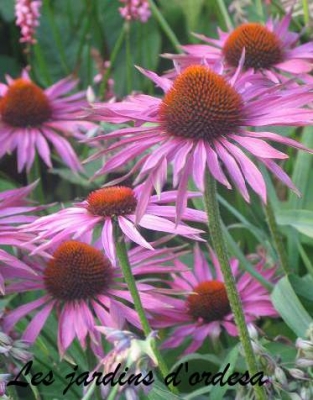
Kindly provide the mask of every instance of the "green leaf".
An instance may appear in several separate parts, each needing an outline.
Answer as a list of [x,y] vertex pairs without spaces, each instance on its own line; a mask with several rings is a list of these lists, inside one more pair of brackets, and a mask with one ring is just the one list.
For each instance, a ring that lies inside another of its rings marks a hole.
[[189,31],[194,31],[197,29],[199,17],[201,13],[204,4],[204,0],[180,0],[179,5],[181,6],[187,22],[187,27]]
[[291,284],[288,277],[286,276],[279,281],[275,287],[271,297],[275,308],[279,313],[285,322],[293,331],[296,335],[300,337],[304,337],[307,330],[309,326],[313,321],[302,305]]
[[313,301],[313,289],[312,291],[313,283],[313,279],[312,277],[307,275],[301,278],[294,274],[289,276],[290,283],[297,294],[309,300]]
[[[222,400],[227,390],[229,390],[229,385],[222,386],[216,385],[218,386],[212,386],[210,385],[203,388],[199,389],[188,395],[184,397],[184,400],[188,400],[197,399],[202,395],[210,392],[210,398],[217,400]],[[238,346],[235,346],[229,353],[227,357],[223,361],[223,363],[220,368],[218,372],[223,372],[227,364],[231,364],[230,365],[226,374],[225,373],[226,378],[230,376],[234,371],[236,364],[238,358],[239,352]]]
[[1,0],[0,3],[0,13],[5,21],[10,22],[14,20],[15,19],[14,6],[15,2],[12,0]]
[[[231,350],[226,359],[225,361],[224,359],[223,365],[220,369],[219,372],[223,371],[225,366],[229,363],[230,365],[226,375],[226,377],[229,377],[234,371],[238,357],[239,353],[239,350],[238,345]],[[222,386],[218,385],[213,387],[211,391],[211,395],[212,399],[217,400],[222,400],[227,390],[229,390],[229,386],[228,385]]]
[[147,397],[150,400],[167,400],[169,399],[173,400],[177,400],[183,398],[180,396],[178,396],[173,393],[162,383],[156,379],[153,385],[153,388],[149,393]]
[[284,210],[286,211],[277,212],[276,217],[277,223],[280,225],[288,225],[292,226],[296,229],[301,233],[313,238],[313,211],[303,210]]

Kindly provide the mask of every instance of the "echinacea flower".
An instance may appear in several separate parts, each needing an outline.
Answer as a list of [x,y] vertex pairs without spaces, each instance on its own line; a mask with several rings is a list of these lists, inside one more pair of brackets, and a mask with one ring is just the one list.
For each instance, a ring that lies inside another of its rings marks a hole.
[[[97,225],[102,229],[98,231],[106,254],[113,264],[116,265],[116,259],[113,228],[115,220],[126,238],[148,249],[153,250],[151,244],[146,241],[135,225],[135,211],[137,207],[137,198],[143,188],[138,187],[134,189],[124,186],[111,186],[96,190],[90,193],[86,200],[47,216],[42,217],[22,229],[37,234],[36,242],[47,241],[37,247],[37,251],[48,248],[68,238],[77,239],[86,234],[90,239],[95,232]],[[198,235],[203,231],[190,227],[183,223],[175,225],[175,207],[165,204],[176,201],[177,191],[162,192],[161,198],[155,195],[149,198],[148,206],[137,226],[151,230],[182,235],[194,239],[200,240]],[[205,223],[207,219],[204,212],[187,208],[181,219]],[[189,197],[196,194],[190,192]]]
[[[178,220],[183,213],[187,203],[186,198],[188,178],[192,177],[199,190],[203,191],[205,173],[207,169],[216,180],[228,188],[232,188],[224,172],[227,173],[246,201],[250,199],[246,183],[266,202],[266,186],[262,174],[245,152],[251,153],[258,161],[266,166],[276,177],[293,190],[297,191],[288,176],[275,161],[289,157],[272,147],[265,139],[308,151],[304,146],[294,140],[271,132],[269,126],[276,125],[292,125],[296,126],[311,125],[313,121],[313,111],[304,107],[313,99],[312,87],[308,85],[304,86],[287,87],[276,85],[252,71],[241,72],[243,57],[234,77],[223,76],[205,66],[196,65],[186,68],[173,82],[152,72],[139,69],[165,91],[163,99],[146,95],[133,96],[121,102],[109,104],[99,103],[93,104],[92,119],[116,123],[134,122],[134,127],[125,128],[93,138],[92,143],[114,138],[121,140],[94,154],[91,158],[99,157],[108,152],[119,150],[97,171],[96,176],[106,174],[131,161],[138,160],[130,172],[140,171],[134,184],[145,179],[139,202],[138,211],[142,212],[153,185],[158,191],[166,182],[169,163],[173,168],[173,187],[178,186],[177,197],[177,216]],[[251,128],[262,128],[262,131],[254,132]]]
[[[28,242],[33,239],[33,235],[19,231],[16,225],[34,222],[33,221],[37,218],[35,215],[28,214],[42,209],[42,206],[30,206],[26,198],[36,186],[36,182],[27,186],[17,189],[6,190],[6,191],[0,193],[0,246],[14,246],[14,248],[24,247],[26,242]],[[29,267],[21,260],[12,254],[3,249],[0,249],[0,293],[4,295],[4,279],[10,271],[14,269],[29,270]]]
[[204,60],[211,66],[220,61],[225,62],[226,66],[233,69],[238,67],[243,50],[245,50],[245,55],[244,68],[253,68],[254,70],[261,71],[273,80],[277,82],[281,75],[287,72],[295,75],[306,74],[313,70],[313,42],[303,44],[299,44],[300,34],[290,31],[289,27],[291,20],[291,13],[288,13],[281,21],[270,18],[265,25],[256,22],[250,23],[250,22],[240,25],[230,32],[225,32],[219,31],[219,39],[209,38],[203,35],[196,34],[195,36],[208,44],[200,44],[186,45],[182,47],[186,54],[180,55],[175,55],[167,54],[164,56],[174,60],[183,67],[193,64],[200,63]]
[[15,150],[17,151],[18,173],[25,169],[30,170],[37,152],[46,165],[50,168],[52,167],[51,154],[48,143],[52,145],[62,160],[66,164],[75,172],[83,169],[72,147],[66,138],[71,136],[81,140],[84,136],[81,131],[87,130],[95,125],[82,119],[82,108],[87,106],[87,102],[84,98],[86,93],[82,92],[64,96],[76,87],[77,82],[70,78],[63,79],[46,89],[42,89],[31,80],[28,74],[24,69],[21,77],[17,79],[7,78],[7,84],[0,83],[0,126],[1,144],[0,157]]
[[[98,320],[101,325],[121,329],[128,323],[141,329],[139,318],[132,306],[132,299],[126,284],[121,281],[122,275],[119,267],[115,268],[101,250],[86,243],[75,241],[65,241],[53,251],[49,260],[39,257],[28,258],[27,262],[36,274],[24,271],[16,276],[12,273],[10,283],[7,287],[7,293],[25,293],[43,291],[41,296],[8,312],[3,318],[3,328],[5,332],[10,332],[16,323],[24,317],[35,312],[21,338],[31,343],[35,341],[51,313],[56,310],[58,318],[58,345],[61,356],[76,337],[85,349],[87,335],[96,348],[99,343],[99,335],[95,328]],[[134,277],[168,273],[172,272],[177,269],[171,265],[177,251],[178,247],[171,249],[165,248],[151,252],[139,247],[131,250],[128,254]],[[137,281],[137,287],[142,301],[147,312],[152,309],[163,304],[162,297],[150,292],[154,288],[149,284]]]
[[[155,318],[152,326],[159,328],[174,327],[173,331],[169,338],[163,343],[164,347],[173,348],[185,343],[187,338],[191,338],[191,343],[184,353],[190,353],[196,351],[205,341],[209,337],[216,340],[223,328],[230,336],[238,336],[237,330],[226,291],[223,277],[218,260],[211,249],[210,253],[213,268],[213,272],[199,247],[195,247],[194,256],[194,271],[187,270],[173,276],[173,282],[167,282],[171,289],[162,290],[169,294],[173,291],[173,297],[169,297],[167,303],[173,307],[172,309],[155,309]],[[239,270],[239,261],[231,258],[230,264],[242,303],[246,324],[252,324],[260,317],[274,317],[278,315],[271,302],[269,292],[254,278],[248,273]],[[254,268],[267,280],[272,280],[275,273],[276,267],[265,269],[265,257],[260,257]],[[177,267],[183,268],[183,264],[177,260]]]

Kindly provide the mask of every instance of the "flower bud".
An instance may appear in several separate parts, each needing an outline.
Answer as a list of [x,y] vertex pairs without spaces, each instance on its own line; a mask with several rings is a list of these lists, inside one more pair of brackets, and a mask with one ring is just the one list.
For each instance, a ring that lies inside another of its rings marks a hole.
[[288,384],[287,377],[286,379],[286,375],[281,367],[276,367],[274,373],[277,380],[280,384],[284,386]]
[[301,368],[305,368],[312,367],[313,365],[313,360],[303,358],[299,358],[296,362],[296,365]]

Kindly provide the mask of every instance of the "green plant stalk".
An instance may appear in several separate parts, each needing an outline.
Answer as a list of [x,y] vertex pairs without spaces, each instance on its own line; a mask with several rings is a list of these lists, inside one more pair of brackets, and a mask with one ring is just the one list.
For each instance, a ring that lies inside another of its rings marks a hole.
[[302,4],[304,16],[304,21],[306,26],[308,26],[310,22],[310,16],[309,5],[308,0],[302,0]]
[[[214,249],[220,264],[229,301],[234,317],[239,334],[240,341],[244,351],[247,365],[250,375],[255,375],[258,371],[257,363],[250,339],[240,298],[237,289],[234,277],[230,267],[222,231],[218,201],[217,200],[217,192],[215,179],[207,171],[204,200],[209,222],[209,229]],[[253,387],[257,400],[266,400],[266,396],[263,388],[257,385]]]
[[131,53],[130,36],[131,28],[131,24],[127,21],[125,25],[126,35],[125,41],[126,47],[126,82],[127,92],[131,94],[132,88],[132,71],[133,65]]
[[180,43],[178,39],[158,8],[155,4],[153,0],[148,0],[149,5],[153,16],[156,19],[164,33],[166,35],[170,42],[175,48],[177,52],[181,53],[182,51]]
[[39,157],[36,153],[35,157],[34,162],[31,169],[30,170],[27,174],[27,183],[30,184],[37,180],[39,180],[36,187],[34,189],[31,194],[31,198],[34,200],[38,201],[41,205],[45,204],[45,198],[43,189],[42,185],[42,181],[40,167],[40,162]]
[[[145,336],[147,337],[152,331],[144,310],[140,297],[136,284],[135,279],[132,273],[131,268],[129,261],[123,233],[120,229],[117,223],[114,220],[114,237],[117,257],[119,261],[119,264],[122,270],[124,278],[132,297],[134,304],[135,309],[138,314]],[[158,362],[158,366],[163,378],[164,378],[169,374],[169,370],[158,348],[155,340],[153,339],[151,342],[151,346],[154,354]],[[170,387],[173,393],[177,393],[177,389],[174,387]]]
[[125,24],[123,28],[124,29],[122,29],[113,49],[110,58],[110,64],[108,68],[107,68],[102,80],[99,91],[101,97],[104,98],[105,96],[106,89],[107,83],[111,73],[113,65],[125,39],[126,31]]
[[217,3],[221,13],[224,19],[227,30],[231,30],[233,29],[233,25],[226,7],[224,1],[222,0],[217,0]]
[[265,212],[268,224],[273,241],[277,252],[280,264],[286,275],[290,272],[288,266],[287,256],[284,248],[281,236],[279,232],[274,213],[270,200],[268,199],[267,203],[264,207]]
[[257,13],[261,21],[261,22],[265,22],[265,17],[263,7],[262,0],[256,0],[256,5]]

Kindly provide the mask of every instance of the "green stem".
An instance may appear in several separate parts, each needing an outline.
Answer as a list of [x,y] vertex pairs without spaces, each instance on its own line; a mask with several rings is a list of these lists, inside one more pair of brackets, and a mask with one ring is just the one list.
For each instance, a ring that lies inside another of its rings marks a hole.
[[273,209],[270,200],[268,199],[267,203],[264,207],[265,212],[268,224],[275,247],[276,248],[280,264],[286,274],[288,274],[289,271],[287,257],[283,244],[281,236],[278,229]]
[[256,0],[256,5],[257,13],[262,23],[263,21],[264,23],[265,19],[263,7],[262,0]]
[[[114,222],[114,235],[115,241],[116,251],[120,266],[122,270],[124,278],[132,297],[134,304],[135,309],[138,314],[145,336],[147,337],[152,331],[144,310],[140,297],[136,284],[135,279],[132,273],[131,268],[129,261],[126,247],[123,234],[116,222]],[[158,366],[163,378],[165,378],[169,374],[169,370],[157,346],[155,339],[151,340],[151,346],[155,356],[158,362]],[[171,386],[171,390],[175,393],[177,393],[177,389]]]
[[232,23],[226,7],[223,0],[217,0],[217,3],[219,7],[221,13],[224,19],[227,30],[231,30],[233,29],[233,25]]
[[112,51],[110,59],[110,64],[108,68],[107,68],[100,86],[100,95],[104,100],[106,89],[107,83],[111,73],[113,65],[120,50],[122,46],[124,39],[125,39],[126,31],[125,24],[124,27],[120,32],[119,36]]
[[302,0],[303,11],[304,15],[304,21],[306,26],[309,26],[310,20],[310,13],[308,0]]
[[131,52],[130,38],[130,34],[131,24],[127,21],[125,25],[126,35],[126,41],[125,39],[126,45],[126,79],[127,77],[126,82],[127,92],[130,93],[132,89],[132,76],[133,66]]
[[[238,331],[240,340],[244,351],[248,369],[251,376],[259,372],[256,360],[251,343],[240,298],[237,290],[236,283],[229,264],[227,253],[222,231],[220,215],[217,197],[216,183],[214,178],[207,172],[207,178],[204,199],[209,222],[209,229],[214,249],[216,252],[220,265],[228,297]],[[253,388],[257,400],[266,400],[264,389],[256,384]]]
[[155,4],[153,0],[148,0],[149,5],[153,16],[156,19],[160,26],[163,31],[171,43],[175,48],[177,52],[181,53],[182,52],[180,43],[178,39],[158,8]]
[[41,174],[40,165],[40,161],[38,156],[36,153],[33,165],[29,172],[27,174],[27,183],[30,184],[39,179],[37,185],[32,192],[31,197],[38,202],[43,205],[45,202],[44,191],[43,191]]

